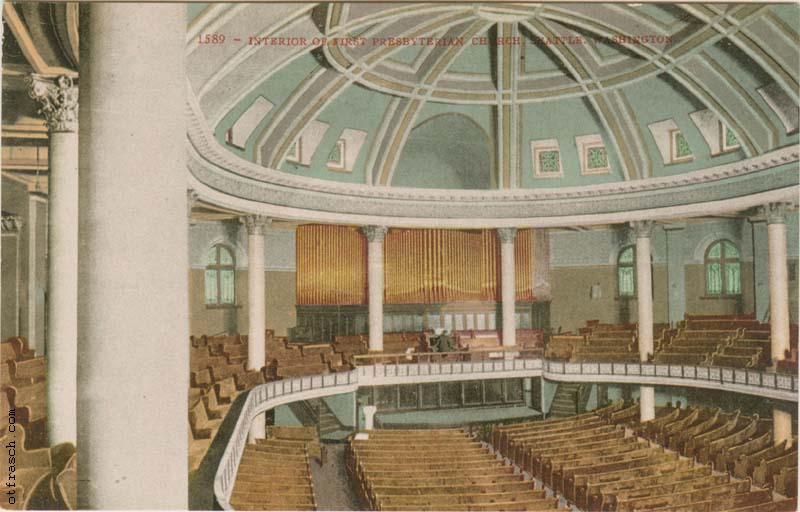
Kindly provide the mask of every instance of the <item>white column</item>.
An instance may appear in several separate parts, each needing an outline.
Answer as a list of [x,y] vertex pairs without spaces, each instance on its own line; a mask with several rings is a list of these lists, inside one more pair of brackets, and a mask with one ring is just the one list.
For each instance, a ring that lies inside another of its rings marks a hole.
[[[641,362],[646,362],[653,351],[653,313],[651,263],[651,237],[653,222],[649,220],[631,222],[636,238],[636,279],[638,312],[638,342]],[[654,388],[649,386],[640,386],[640,421],[646,421],[655,418],[655,411]]]
[[248,232],[248,316],[249,320],[248,335],[248,353],[247,368],[251,370],[260,370],[266,363],[265,335],[266,325],[265,272],[265,230],[270,222],[268,218],[260,216],[249,216],[244,219]]
[[78,506],[82,509],[186,509],[188,505],[187,411],[189,362],[187,184],[185,107],[186,103],[185,49],[186,6],[181,4],[96,3],[82,6],[80,93],[80,220],[81,246],[79,273],[78,332]]
[[[267,218],[260,216],[250,216],[243,219],[247,227],[248,233],[248,348],[247,370],[260,370],[266,365],[266,353],[265,340],[266,318],[265,277],[265,230],[271,221]],[[266,413],[260,413],[252,421],[248,436],[249,442],[254,443],[256,438],[266,438]]]
[[771,353],[773,361],[784,358],[784,351],[790,349],[789,293],[788,295],[786,229],[785,218],[787,207],[787,203],[771,203],[764,206],[763,210],[767,218],[767,231],[769,251],[769,279],[770,301]]
[[383,294],[384,290],[383,267],[383,241],[388,229],[382,226],[365,226],[361,228],[368,240],[368,299],[369,321],[369,351],[383,351]]
[[63,442],[76,442],[76,376],[77,358],[78,246],[78,154],[77,119],[78,91],[70,77],[60,76],[52,80],[39,75],[31,75],[29,95],[41,103],[40,113],[45,116],[49,132],[48,285],[47,328],[47,424],[48,440],[51,445]]
[[631,222],[636,238],[636,278],[638,313],[638,338],[640,358],[644,363],[653,352],[653,310],[651,264],[651,236],[653,221],[646,220]]
[[515,255],[514,245],[516,234],[516,228],[498,228],[497,230],[500,241],[501,263],[501,286],[502,336],[502,345],[507,347],[516,345],[515,308]]
[[373,405],[368,405],[363,407],[363,410],[365,418],[365,430],[374,430],[374,417],[377,411],[377,407]]
[[45,354],[44,336],[44,294],[46,274],[46,250],[42,242],[46,243],[46,220],[47,196],[39,191],[37,182],[34,187],[29,187],[28,218],[28,305],[27,336],[29,348],[35,351],[36,356],[41,356]]
[[655,418],[655,398],[654,387],[650,386],[640,386],[640,422],[643,422],[651,420]]
[[792,420],[791,413],[775,406],[773,408],[773,441],[776,446],[785,440],[787,441],[787,447],[791,446],[792,438]]

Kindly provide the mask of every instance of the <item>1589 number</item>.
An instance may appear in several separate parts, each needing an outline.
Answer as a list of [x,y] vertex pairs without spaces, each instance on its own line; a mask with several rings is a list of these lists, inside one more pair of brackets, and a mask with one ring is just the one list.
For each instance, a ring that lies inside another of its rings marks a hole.
[[198,44],[221,44],[225,42],[225,34],[220,34],[215,33],[213,34],[198,34]]

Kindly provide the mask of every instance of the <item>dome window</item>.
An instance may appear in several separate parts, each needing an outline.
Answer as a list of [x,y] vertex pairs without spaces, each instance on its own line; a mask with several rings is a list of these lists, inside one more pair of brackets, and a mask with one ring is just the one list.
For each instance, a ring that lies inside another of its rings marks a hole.
[[674,163],[689,161],[693,159],[692,151],[686,138],[682,131],[678,130],[670,130],[671,150],[671,162]]
[[581,174],[585,176],[588,175],[609,174],[611,169],[607,150],[600,135],[598,134],[576,137],[576,144],[580,156]]
[[356,161],[367,137],[367,133],[363,131],[348,128],[343,130],[339,138],[329,152],[327,160],[327,168],[332,171],[341,172],[352,172],[355,166]]
[[740,145],[735,133],[712,112],[706,109],[690,113],[690,117],[708,146],[712,156],[715,156],[739,149]]
[[666,165],[684,163],[694,160],[694,155],[690,145],[688,139],[684,133],[677,125],[673,119],[669,119],[647,125],[650,131],[661,155]]
[[534,141],[531,142],[533,157],[534,177],[539,178],[561,178],[563,174],[558,141],[554,139]]

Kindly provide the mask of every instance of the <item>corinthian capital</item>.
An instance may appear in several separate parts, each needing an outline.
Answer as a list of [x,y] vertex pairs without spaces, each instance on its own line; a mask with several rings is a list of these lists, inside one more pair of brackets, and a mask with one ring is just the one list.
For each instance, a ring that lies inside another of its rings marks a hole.
[[41,106],[38,112],[45,117],[46,123],[50,133],[63,132],[76,132],[78,123],[78,90],[71,77],[62,74],[54,79],[47,78],[41,75],[33,74],[28,77],[29,89],[29,96],[39,102]]
[[388,230],[388,228],[384,226],[362,226],[361,230],[364,234],[369,242],[382,242]]
[[271,219],[265,216],[257,215],[252,215],[240,219],[240,221],[246,225],[249,235],[264,235],[266,230],[271,223]]
[[786,220],[786,215],[791,204],[787,202],[775,202],[773,203],[769,203],[761,207],[760,208],[760,212],[767,220],[767,224],[784,224]]
[[501,243],[506,244],[512,244],[514,243],[517,231],[517,228],[511,227],[509,228],[497,228],[497,232]]
[[633,221],[629,224],[633,230],[635,234],[636,238],[650,238],[652,233],[652,229],[655,221],[649,220],[642,220],[640,221]]

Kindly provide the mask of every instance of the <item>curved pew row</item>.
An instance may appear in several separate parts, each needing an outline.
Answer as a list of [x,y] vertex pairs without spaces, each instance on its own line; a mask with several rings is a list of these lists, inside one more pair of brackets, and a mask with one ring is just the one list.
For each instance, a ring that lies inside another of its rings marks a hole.
[[[312,430],[302,427],[279,427],[279,431],[271,429],[266,439],[256,439],[256,443],[247,445],[242,456],[231,496],[230,502],[234,509],[241,510],[316,510],[313,484],[308,461],[310,452],[319,451],[319,442]],[[277,435],[285,435],[286,437],[274,437]]]
[[[755,416],[747,417],[738,412],[726,413],[719,410],[662,408],[655,420],[641,424],[635,421],[638,404],[626,407],[618,403],[594,412],[568,418],[494,426],[492,434],[493,444],[499,451],[581,509],[609,511],[660,510],[694,510],[708,512],[728,510],[757,511],[796,511],[796,499],[773,501],[770,488],[752,488],[751,480],[762,486],[779,481],[782,489],[796,490],[796,484],[790,483],[792,475],[796,478],[797,450],[783,446],[767,447],[750,460],[751,464],[744,472],[745,480],[733,480],[730,474],[713,472],[710,464],[720,460],[726,467],[732,455],[745,444],[756,450],[767,435],[771,436],[771,425]],[[673,450],[652,443],[643,437],[664,440]],[[694,459],[703,459],[704,466],[697,465]]]
[[459,429],[431,429],[427,430],[369,430],[350,438],[346,450],[347,469],[358,494],[364,504],[372,510],[476,510],[558,510],[558,499],[546,498],[544,489],[534,489],[535,484],[491,453],[482,443]]

